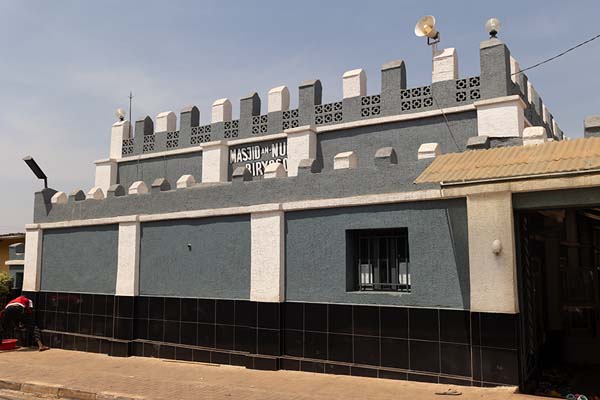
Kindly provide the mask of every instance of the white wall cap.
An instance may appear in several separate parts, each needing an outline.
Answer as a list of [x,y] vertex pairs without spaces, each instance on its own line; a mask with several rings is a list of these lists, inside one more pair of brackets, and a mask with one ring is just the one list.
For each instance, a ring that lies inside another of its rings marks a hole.
[[436,52],[434,56],[434,59],[443,58],[452,57],[456,56],[456,49],[454,48],[446,48]]
[[266,179],[279,178],[283,178],[287,176],[285,169],[282,163],[274,162],[270,164],[265,168],[264,177]]
[[230,121],[232,118],[232,108],[230,100],[226,98],[222,98],[217,100],[213,102],[212,109],[211,121],[214,123],[219,122]]
[[439,144],[440,143],[424,143],[422,144],[421,144],[418,150],[418,158],[419,160],[423,159],[434,158],[441,154],[441,150]]
[[310,132],[312,133],[316,133],[316,129],[315,126],[311,125],[305,125],[297,127],[287,129],[283,131],[286,135],[290,135],[299,134]]
[[343,79],[343,98],[350,98],[355,97],[362,96],[366,95],[367,89],[367,78],[364,69],[355,69],[345,72],[342,77]]
[[139,195],[146,194],[148,193],[148,189],[146,184],[142,181],[136,181],[129,187],[128,194],[133,195]]
[[358,161],[356,153],[352,151],[345,152],[339,153],[334,156],[334,169],[353,169],[357,168]]
[[88,192],[86,198],[89,199],[101,200],[105,198],[105,196],[103,190],[99,187],[92,187]]
[[271,89],[268,93],[268,112],[284,111],[289,109],[290,99],[290,94],[289,89],[285,86],[279,86]]
[[62,192],[58,191],[60,192],[57,192],[52,196],[51,201],[52,204],[66,204],[68,201],[68,195],[67,197],[66,193]]
[[549,123],[550,118],[550,114],[548,109],[546,105],[544,104],[543,103],[543,108],[542,112],[543,116],[543,121],[547,123]]
[[118,121],[113,124],[112,127],[117,127],[126,126],[130,125],[130,121],[128,120],[124,120],[122,121]]
[[193,186],[196,182],[196,181],[193,175],[187,174],[186,175],[182,175],[177,181],[175,186],[179,189],[181,188],[185,188]]
[[201,146],[204,150],[205,148],[207,149],[213,147],[224,146],[228,146],[227,141],[223,140],[217,140],[213,141],[207,142],[201,144]]
[[515,83],[517,83],[517,75],[514,74],[521,72],[519,64],[513,56],[510,56],[510,62],[511,80]]
[[176,114],[171,111],[166,111],[158,114],[156,118],[155,125],[155,132],[170,132],[176,130]]
[[544,144],[547,140],[547,135],[545,127],[539,126],[532,127],[528,127],[523,130],[523,146],[532,145]]

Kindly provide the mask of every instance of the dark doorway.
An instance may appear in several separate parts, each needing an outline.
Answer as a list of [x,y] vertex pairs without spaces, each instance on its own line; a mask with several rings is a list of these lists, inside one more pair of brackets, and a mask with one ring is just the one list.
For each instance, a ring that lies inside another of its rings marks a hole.
[[529,211],[522,211],[516,214],[519,260],[520,305],[522,330],[521,347],[521,375],[522,389],[529,393],[564,397],[570,393],[586,394],[590,398],[600,394],[600,289],[599,281],[600,263],[600,208],[566,208]]

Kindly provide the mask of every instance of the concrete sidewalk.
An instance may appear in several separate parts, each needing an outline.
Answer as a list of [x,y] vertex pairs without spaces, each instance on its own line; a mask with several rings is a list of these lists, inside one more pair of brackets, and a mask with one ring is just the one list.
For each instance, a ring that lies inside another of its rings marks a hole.
[[[190,399],[258,399],[262,400],[277,399],[329,399],[359,400],[370,399],[443,399],[451,396],[439,396],[434,393],[446,390],[450,386],[411,382],[287,371],[258,371],[237,367],[208,364],[177,362],[147,358],[117,358],[104,355],[52,349],[42,353],[35,351],[25,350],[0,353],[0,380],[21,383],[33,382],[39,385],[61,386],[70,390],[95,393],[106,392],[120,393],[125,396],[152,399],[185,400]],[[535,399],[536,397],[515,394],[515,388],[476,388],[455,386],[463,395],[451,397],[463,399]]]

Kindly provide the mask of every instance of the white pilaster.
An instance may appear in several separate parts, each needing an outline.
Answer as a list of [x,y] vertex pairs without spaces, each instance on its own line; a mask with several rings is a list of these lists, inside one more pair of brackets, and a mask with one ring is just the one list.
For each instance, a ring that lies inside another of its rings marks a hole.
[[117,178],[118,164],[113,158],[109,159],[95,161],[96,168],[95,175],[95,182],[94,187],[99,187],[106,194],[111,185],[117,184]]
[[225,141],[214,141],[212,142],[204,143],[202,146],[202,183],[221,182],[228,182],[228,146]]
[[118,249],[118,265],[115,294],[122,296],[135,296],[139,294],[139,258],[140,236],[140,224],[138,220],[129,222],[123,222],[119,224]]
[[356,69],[354,70],[348,71],[343,74],[343,98],[349,98],[361,96],[365,96],[367,91],[367,78],[365,73],[363,69]]
[[288,88],[285,86],[280,86],[272,89],[268,92],[268,112],[284,111],[289,109],[290,99],[290,94]]
[[215,101],[212,106],[212,113],[211,118],[212,116],[211,122],[214,123],[229,121],[232,119],[232,109],[231,102],[227,98],[223,98]]
[[171,132],[176,130],[176,116],[174,112],[170,111],[165,111],[167,112],[162,112],[157,115],[155,123],[155,132]]
[[454,80],[458,79],[458,57],[455,48],[447,48],[437,52],[433,58],[432,71],[432,82],[437,82],[441,81]]
[[474,103],[477,110],[478,135],[492,137],[521,137],[525,124],[524,112],[525,104],[519,95],[512,95],[493,99],[478,101]]
[[251,214],[251,281],[250,300],[262,302],[283,302],[285,298],[285,248],[284,211],[270,211],[272,212],[255,213]]
[[111,132],[111,141],[109,158],[113,159],[117,159],[122,157],[122,143],[124,139],[131,139],[131,126],[130,122],[125,120],[126,121],[119,121],[112,125]]
[[26,227],[25,248],[24,266],[23,287],[23,291],[39,291],[41,287],[42,249],[43,231],[36,226],[34,227]]
[[[467,195],[467,207],[469,248],[470,290],[471,311],[514,313],[518,312],[515,247],[512,196],[510,192],[499,192]],[[502,248],[498,254],[493,251]]]
[[316,133],[314,127],[309,125],[284,130],[287,136],[288,166],[288,176],[298,176],[298,164],[303,159],[316,159]]

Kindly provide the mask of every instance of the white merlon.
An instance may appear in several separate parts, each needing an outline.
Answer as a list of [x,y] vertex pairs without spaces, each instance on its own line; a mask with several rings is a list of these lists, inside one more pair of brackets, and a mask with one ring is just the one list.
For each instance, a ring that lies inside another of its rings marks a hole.
[[111,186],[117,183],[117,178],[118,164],[115,159],[108,159],[104,160],[99,160],[95,162],[96,167],[95,176],[95,180],[94,187],[99,187],[106,193]]
[[542,114],[543,120],[545,123],[549,123],[550,121],[550,114],[548,109],[546,105],[544,104],[543,103]]
[[212,115],[211,122],[214,123],[229,121],[231,121],[232,117],[232,106],[230,101],[226,98],[222,98],[215,101],[212,106]]
[[272,89],[268,92],[268,112],[285,111],[289,109],[290,99],[290,94],[289,89],[285,86],[280,86]]
[[193,175],[185,174],[187,175],[183,175],[177,180],[176,185],[177,189],[186,188],[193,186],[196,182],[194,177]]
[[157,115],[155,123],[155,132],[171,132],[176,130],[176,116],[174,112],[170,111],[165,111],[167,112],[162,112]]
[[212,142],[204,143],[202,146],[202,183],[228,182],[228,144],[224,141],[214,141]]
[[361,96],[365,96],[367,92],[367,78],[365,73],[363,69],[357,69],[348,71],[343,74],[343,99]]
[[545,127],[537,126],[533,127],[528,127],[523,130],[523,146],[532,145],[544,144],[547,140],[547,135]]
[[280,178],[286,177],[287,176],[284,165],[282,163],[274,162],[270,164],[265,168],[264,177],[265,179]]
[[255,213],[251,214],[251,265],[250,300],[260,302],[283,302],[285,298],[285,220],[283,211],[272,211],[274,212]]
[[140,236],[140,224],[139,221],[119,223],[118,246],[118,257],[116,287],[115,294],[122,296],[135,296],[139,294],[139,258]]
[[131,185],[128,190],[128,194],[131,195],[140,195],[147,194],[148,192],[148,188],[144,181],[136,181],[131,184]]
[[525,104],[519,95],[512,95],[503,97],[486,100],[478,101],[474,103],[477,110],[478,135],[492,137],[521,137],[525,124],[525,118],[524,116]]
[[285,130],[287,137],[288,167],[288,176],[293,177],[298,175],[298,165],[301,160],[306,159],[316,159],[317,142],[315,128],[311,125],[307,125]]
[[105,195],[103,191],[100,187],[92,187],[88,192],[86,196],[87,199],[90,199],[101,200],[105,198]]
[[24,269],[23,284],[22,291],[40,291],[41,275],[41,266],[43,231],[39,228],[26,228],[25,247]]
[[532,104],[533,104],[534,99],[540,98],[539,97],[536,90],[533,86],[529,80],[527,83],[527,84],[528,101]]
[[418,150],[418,160],[425,159],[434,158],[441,154],[441,149],[439,143],[425,143],[421,144]]
[[433,58],[432,71],[432,82],[437,82],[458,79],[458,62],[457,53],[455,48],[448,48],[436,52]]
[[[480,311],[506,313],[518,313],[516,269],[516,263],[512,198],[511,192],[497,192],[467,195],[467,212],[468,224],[471,303],[470,307],[471,311]],[[501,242],[501,252],[496,254],[493,247],[495,241]]]
[[123,121],[119,121],[112,125],[111,132],[111,138],[110,151],[109,158],[114,159],[121,158],[122,154],[122,144],[124,139],[131,139],[131,125],[129,121],[125,120]]
[[552,122],[552,130],[553,136],[557,136],[558,134],[559,129],[557,123],[555,119],[553,117]]
[[516,74],[520,72],[520,66],[519,64],[513,56],[510,56],[510,62],[511,80],[515,83],[517,83],[517,76]]
[[339,153],[334,156],[334,169],[356,169],[358,165],[358,159],[356,153],[352,151],[345,152]]
[[59,191],[54,194],[51,199],[51,204],[66,204],[68,201],[68,195],[67,197],[66,193],[62,192]]

